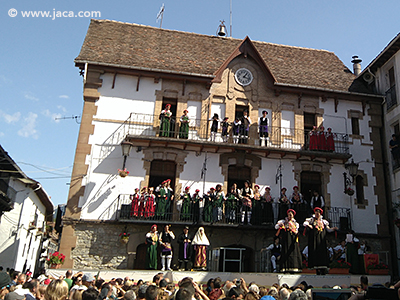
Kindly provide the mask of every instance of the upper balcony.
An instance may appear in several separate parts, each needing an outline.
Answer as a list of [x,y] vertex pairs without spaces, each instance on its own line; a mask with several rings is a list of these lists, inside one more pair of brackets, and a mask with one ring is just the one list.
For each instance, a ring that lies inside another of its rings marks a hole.
[[169,122],[169,126],[167,130],[161,130],[161,121],[158,115],[131,113],[129,117],[104,143],[101,152],[101,156],[103,159],[110,153],[109,145],[116,145],[121,143],[125,139],[133,143],[138,147],[148,147],[152,146],[165,147],[176,147],[184,150],[216,152],[222,151],[226,152],[227,149],[249,151],[254,153],[260,151],[267,156],[273,153],[278,153],[282,156],[291,153],[298,156],[325,157],[329,160],[333,157],[346,161],[350,157],[349,150],[348,135],[336,132],[332,134],[333,140],[330,147],[327,146],[326,139],[320,138],[313,139],[310,134],[309,130],[285,127],[268,126],[268,138],[261,143],[258,133],[258,125],[255,123],[251,124],[248,138],[244,139],[240,134],[238,138],[234,138],[232,125],[228,127],[228,136],[224,139],[222,136],[221,125],[214,139],[210,133],[211,121],[204,119],[190,119],[187,134],[181,134],[180,130],[181,124],[179,118],[171,118]]

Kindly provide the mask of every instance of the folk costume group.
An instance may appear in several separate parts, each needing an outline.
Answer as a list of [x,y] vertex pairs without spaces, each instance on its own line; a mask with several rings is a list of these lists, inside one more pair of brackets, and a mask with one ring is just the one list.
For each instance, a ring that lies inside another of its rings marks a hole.
[[[276,237],[280,239],[281,245],[279,249],[277,245],[280,240],[266,249],[271,250],[271,261],[274,273],[277,270],[276,261],[280,259],[280,271],[292,273],[301,272],[302,268],[302,254],[300,250],[299,237],[299,223],[295,220],[296,211],[288,208],[286,217],[278,221],[275,226],[277,230]],[[323,210],[319,207],[315,207],[313,216],[304,220],[303,225],[305,227],[304,234],[308,233],[308,268],[315,269],[317,275],[324,275],[328,267],[330,262],[327,244],[326,236],[328,232],[332,232],[338,229],[337,227],[330,228],[328,221],[323,218]]]
[[[185,226],[182,233],[178,236],[177,240],[179,247],[179,253],[178,257],[179,267],[179,271],[184,270],[189,271],[193,265],[193,269],[202,270],[207,270],[207,259],[206,252],[210,243],[206,235],[203,227],[199,227],[196,233],[193,237],[189,234],[189,227]],[[146,243],[147,247],[146,256],[146,268],[149,269],[157,270],[158,258],[156,253],[160,253],[162,271],[171,270],[171,264],[173,256],[173,250],[171,244],[175,237],[174,233],[170,229],[170,225],[165,225],[163,230],[160,234],[157,230],[157,225],[154,224],[146,235]]]
[[[216,112],[208,121],[210,124],[210,141],[216,141],[217,134],[221,128],[221,137],[223,142],[227,143],[231,135],[233,143],[247,144],[249,137],[249,130],[252,122],[248,114],[248,110],[244,110],[242,117],[236,117],[233,122],[229,122],[229,116],[221,119]],[[308,149],[313,150],[333,152],[335,151],[335,141],[336,135],[329,127],[326,132],[323,126],[313,126],[313,128],[308,134]],[[170,137],[174,136],[175,124],[175,120],[172,115],[170,104],[166,104],[159,117],[160,121],[160,126],[159,137]],[[258,127],[259,141],[260,146],[268,146],[269,131],[268,116],[268,111],[264,110],[263,109],[262,114],[258,119],[257,126]],[[188,110],[184,110],[182,115],[179,119],[179,132],[178,137],[181,139],[188,139],[189,135],[189,121]]]

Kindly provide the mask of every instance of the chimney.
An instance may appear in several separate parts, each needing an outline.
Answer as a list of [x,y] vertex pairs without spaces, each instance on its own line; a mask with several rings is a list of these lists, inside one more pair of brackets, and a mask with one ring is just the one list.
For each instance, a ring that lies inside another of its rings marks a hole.
[[356,56],[352,56],[353,60],[351,61],[353,64],[353,71],[356,76],[358,76],[361,72],[361,64],[359,64],[363,61],[357,57],[359,56],[354,55]]

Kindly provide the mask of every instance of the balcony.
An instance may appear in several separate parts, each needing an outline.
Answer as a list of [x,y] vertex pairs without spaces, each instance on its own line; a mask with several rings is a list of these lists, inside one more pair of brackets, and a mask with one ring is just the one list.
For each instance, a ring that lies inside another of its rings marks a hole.
[[[141,223],[168,222],[176,224],[189,225],[189,224],[200,223],[207,225],[235,227],[242,225],[248,225],[246,220],[242,219],[241,205],[237,202],[235,207],[229,216],[225,206],[221,221],[213,218],[212,214],[207,216],[204,213],[204,208],[200,208],[200,212],[194,213],[193,209],[189,214],[182,215],[176,207],[169,212],[162,214],[157,213],[157,208],[154,212],[148,212],[144,210],[133,211],[131,203],[132,202],[129,194],[120,194],[108,208],[103,212],[99,218],[101,220],[110,220],[122,222]],[[288,208],[292,208],[296,210],[296,217],[301,227],[304,220],[312,215],[312,209],[306,204],[282,206],[278,203],[272,203],[271,205],[263,204],[257,209],[262,211],[258,216],[258,220],[255,219],[256,215],[256,209],[253,209],[253,214],[251,219],[252,227],[260,227],[273,228],[277,221],[285,216]],[[351,227],[350,208],[332,207],[327,211],[326,217],[329,221],[331,227],[338,227],[340,231],[347,232]],[[175,201],[172,205],[176,205]]]
[[397,98],[396,89],[396,85],[393,85],[392,87],[385,92],[386,99],[387,105],[387,110],[388,110],[396,105],[397,105]]
[[232,126],[229,126],[228,135],[225,141],[221,135],[221,125],[214,139],[210,137],[210,121],[202,119],[191,119],[189,122],[189,127],[187,135],[180,135],[180,123],[179,119],[171,118],[168,131],[160,131],[160,120],[158,115],[152,115],[131,113],[129,117],[103,144],[100,151],[100,160],[105,159],[113,149],[125,139],[130,141],[139,147],[143,146],[148,147],[155,145],[159,147],[177,147],[181,149],[190,149],[196,151],[204,151],[204,147],[212,149],[216,152],[220,149],[233,148],[251,151],[262,151],[266,153],[283,152],[291,152],[297,155],[322,156],[330,157],[335,156],[347,160],[349,156],[348,134],[339,133],[333,133],[333,147],[328,150],[325,144],[319,144],[314,147],[310,147],[310,131],[306,130],[286,127],[277,127],[271,126],[268,128],[269,136],[261,147],[257,131],[257,124],[253,123],[250,127],[250,133],[248,139],[239,138],[235,139],[232,132]]

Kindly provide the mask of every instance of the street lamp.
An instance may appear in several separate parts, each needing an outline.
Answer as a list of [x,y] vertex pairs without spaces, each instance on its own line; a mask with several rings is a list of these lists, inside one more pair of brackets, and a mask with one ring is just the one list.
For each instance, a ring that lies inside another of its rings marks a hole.
[[121,143],[122,153],[123,157],[124,157],[122,170],[126,169],[125,168],[125,167],[127,156],[129,156],[131,149],[134,145],[132,143],[125,140]]
[[354,182],[354,178],[357,174],[358,172],[358,168],[359,164],[354,162],[353,158],[350,163],[346,163],[344,167],[348,170],[349,174],[352,177],[348,177],[346,172],[343,173],[344,179],[344,193],[350,194],[348,192],[348,191],[350,188],[350,184],[351,186]]

